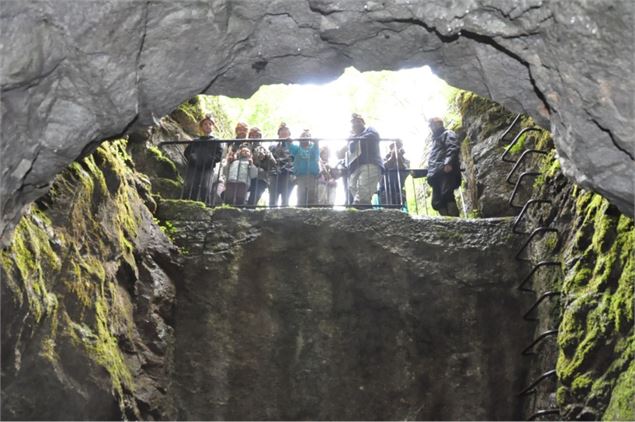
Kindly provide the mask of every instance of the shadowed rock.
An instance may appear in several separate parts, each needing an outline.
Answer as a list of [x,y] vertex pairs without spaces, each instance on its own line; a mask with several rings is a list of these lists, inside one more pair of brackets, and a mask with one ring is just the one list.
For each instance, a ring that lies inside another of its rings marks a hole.
[[509,219],[462,220],[440,219],[414,220],[397,211],[336,212],[331,210],[209,211],[202,208],[185,213],[161,204],[158,211],[177,228],[177,243],[188,253],[182,262],[182,279],[177,285],[175,368],[173,391],[181,419],[282,420],[401,420],[520,419],[520,408],[516,392],[523,388],[526,361],[519,354],[532,333],[518,314],[525,304],[517,294],[514,285],[519,269],[509,253],[519,245],[509,236]]

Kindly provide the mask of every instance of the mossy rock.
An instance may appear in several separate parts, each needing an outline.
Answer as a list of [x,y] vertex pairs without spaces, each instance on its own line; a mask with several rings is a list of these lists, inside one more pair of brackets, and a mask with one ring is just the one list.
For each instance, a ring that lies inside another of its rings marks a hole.
[[203,202],[189,200],[173,199],[159,199],[157,206],[156,217],[160,220],[168,221],[169,220],[184,220],[189,221],[202,220],[206,220],[210,218],[213,212],[211,209],[207,208]]
[[168,199],[180,199],[183,183],[172,179],[162,178],[157,178],[152,180],[152,188],[154,192],[159,194],[162,197]]

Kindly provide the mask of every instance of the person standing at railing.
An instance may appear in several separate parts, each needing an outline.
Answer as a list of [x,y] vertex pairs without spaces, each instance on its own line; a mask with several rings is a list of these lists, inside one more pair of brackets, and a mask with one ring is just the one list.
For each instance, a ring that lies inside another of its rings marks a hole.
[[322,146],[320,149],[320,174],[318,180],[318,204],[323,205],[334,206],[336,198],[337,180],[340,177],[338,169],[332,167],[329,163],[329,158],[330,152],[328,146]]
[[246,197],[252,178],[257,177],[257,168],[253,165],[252,154],[248,147],[243,146],[235,153],[230,152],[227,158],[228,162],[225,187],[224,198],[225,203],[232,205],[244,205]]
[[371,127],[366,127],[364,118],[357,113],[353,113],[351,121],[352,127],[352,136],[347,143],[346,165],[350,174],[348,182],[348,186],[350,193],[353,198],[353,205],[370,206],[372,197],[377,191],[378,183],[381,178],[383,167],[383,163],[379,147],[380,137],[377,131]]
[[278,138],[281,140],[275,145],[269,148],[277,164],[272,168],[270,178],[270,188],[269,203],[270,207],[277,207],[279,198],[281,203],[280,205],[286,207],[289,203],[289,197],[294,185],[293,164],[293,159],[289,151],[288,146],[291,141],[291,134],[290,130],[285,123],[281,123],[278,130]]
[[293,158],[293,163],[294,173],[296,177],[297,191],[297,206],[317,205],[317,194],[317,181],[319,174],[319,163],[320,155],[319,146],[317,141],[310,141],[311,135],[310,130],[306,129],[301,133],[299,145],[294,143],[289,145],[289,151]]
[[254,140],[249,145],[252,153],[253,163],[256,167],[258,172],[256,177],[252,178],[249,193],[247,204],[250,205],[257,205],[264,192],[268,187],[268,177],[269,173],[276,163],[271,152],[255,140],[262,138],[262,134],[259,128],[253,126],[249,131],[248,139]]
[[222,147],[220,143],[215,141],[212,131],[216,126],[211,115],[206,115],[199,123],[199,128],[203,136],[194,139],[186,148],[184,154],[187,161],[187,169],[182,198],[205,202],[208,205],[220,202],[220,199],[212,189],[216,180],[214,179],[215,175],[214,169],[216,164],[220,162],[222,158]]
[[389,151],[384,158],[384,162],[385,174],[382,180],[381,186],[382,200],[382,204],[391,205],[397,205],[402,206],[405,202],[405,186],[404,181],[408,174],[407,170],[410,164],[409,160],[405,156],[405,152],[402,140],[397,140],[396,142],[392,142],[389,147]]
[[456,134],[452,131],[445,128],[442,118],[434,117],[429,120],[429,126],[432,133],[432,146],[429,157],[427,179],[428,183],[432,188],[432,207],[444,216],[459,216],[459,211],[453,191],[461,185],[460,160],[460,147]]
[[237,152],[244,142],[238,140],[243,140],[247,138],[249,129],[247,124],[244,122],[238,122],[235,128],[235,138],[237,141],[230,142],[228,146],[228,153],[230,149],[233,152]]

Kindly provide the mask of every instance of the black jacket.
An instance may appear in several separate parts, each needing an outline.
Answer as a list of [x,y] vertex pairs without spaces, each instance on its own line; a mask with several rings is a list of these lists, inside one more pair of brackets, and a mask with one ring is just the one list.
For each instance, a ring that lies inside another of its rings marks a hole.
[[222,160],[222,146],[220,142],[216,142],[214,137],[208,136],[198,138],[188,145],[184,154],[188,163],[184,189],[184,198],[188,199],[201,201],[210,204],[212,199],[211,193],[213,182],[215,165]]
[[383,169],[384,167],[379,146],[380,138],[378,132],[371,127],[367,127],[361,134],[354,136],[354,138],[363,138],[356,140],[349,140],[348,145],[347,165],[350,172],[354,171],[355,169],[364,164],[375,164]]
[[445,130],[440,134],[432,137],[432,147],[429,155],[428,164],[428,181],[431,181],[446,173],[443,172],[443,167],[448,164],[452,165],[453,169],[449,174],[460,179],[460,146],[456,134],[450,130]]

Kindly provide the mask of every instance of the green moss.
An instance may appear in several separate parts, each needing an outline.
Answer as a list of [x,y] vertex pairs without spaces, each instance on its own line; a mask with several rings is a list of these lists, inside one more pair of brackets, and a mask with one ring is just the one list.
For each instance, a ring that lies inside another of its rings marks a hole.
[[187,200],[161,199],[158,204],[156,215],[161,221],[170,220],[203,220],[209,218],[212,212],[203,202]]
[[620,375],[613,389],[608,406],[602,417],[602,420],[619,421],[631,421],[635,420],[635,360],[631,359],[628,369]]
[[547,155],[543,157],[540,161],[539,167],[539,171],[540,175],[536,177],[533,186],[534,190],[538,190],[556,176],[560,170],[560,162],[557,156],[555,149],[551,149]]
[[168,199],[180,199],[181,193],[183,186],[183,182],[170,179],[163,178],[159,178],[152,181],[152,188],[154,192],[158,193],[162,197]]
[[[103,144],[90,156],[70,165],[55,181],[47,200],[46,213],[35,206],[23,217],[15,230],[11,245],[0,254],[3,273],[14,300],[28,310],[36,323],[50,322],[50,330],[45,330],[36,353],[54,366],[59,359],[56,349],[60,333],[71,338],[78,345],[82,345],[88,357],[108,371],[114,392],[123,410],[126,395],[134,388],[132,377],[117,343],[118,336],[128,336],[132,344],[133,326],[132,305],[125,290],[119,286],[116,278],[117,270],[124,262],[133,273],[137,272],[135,257],[135,241],[142,217],[143,202],[136,189],[144,180],[132,170],[133,163],[126,151],[126,141],[119,140]],[[30,334],[24,331],[25,338]]]
[[21,304],[26,300],[30,311],[36,322],[40,322],[43,317],[54,314],[57,304],[57,297],[48,291],[51,282],[50,275],[60,269],[61,263],[60,259],[54,250],[51,243],[55,239],[51,239],[47,230],[50,226],[50,220],[42,213],[32,207],[30,211],[21,219],[14,232],[12,241],[8,249],[3,252],[2,264],[6,275],[7,284],[15,295],[15,300]]
[[172,179],[177,180],[179,176],[176,166],[173,161],[166,157],[160,149],[154,146],[150,146],[147,148],[148,156],[152,158],[151,166],[152,166],[157,176],[161,178]]
[[157,220],[159,219],[154,218],[155,223],[159,226],[160,229],[169,239],[174,240],[177,230],[176,228],[171,221],[167,220],[163,221]]
[[557,369],[561,385],[558,396],[560,406],[569,406],[573,403],[585,403],[603,412],[610,400],[615,403],[615,409],[624,407],[617,384],[634,357],[635,339],[633,332],[633,297],[635,273],[633,267],[634,235],[633,220],[625,216],[616,216],[610,209],[610,204],[601,196],[574,188],[575,208],[574,226],[578,230],[563,257],[564,262],[575,260],[576,264],[567,272],[563,286],[563,296],[569,298],[569,305],[564,310],[558,336],[559,353]]
[[[511,123],[509,112],[500,105],[489,100],[467,91],[460,91],[455,95],[453,106],[459,116],[479,116],[483,122],[482,129],[478,136],[484,139],[500,131],[500,128]],[[463,117],[462,125],[466,124],[465,117]]]
[[585,374],[574,379],[572,383],[572,389],[575,394],[583,394],[587,393],[590,389],[592,384],[593,384],[593,380],[589,376]]

